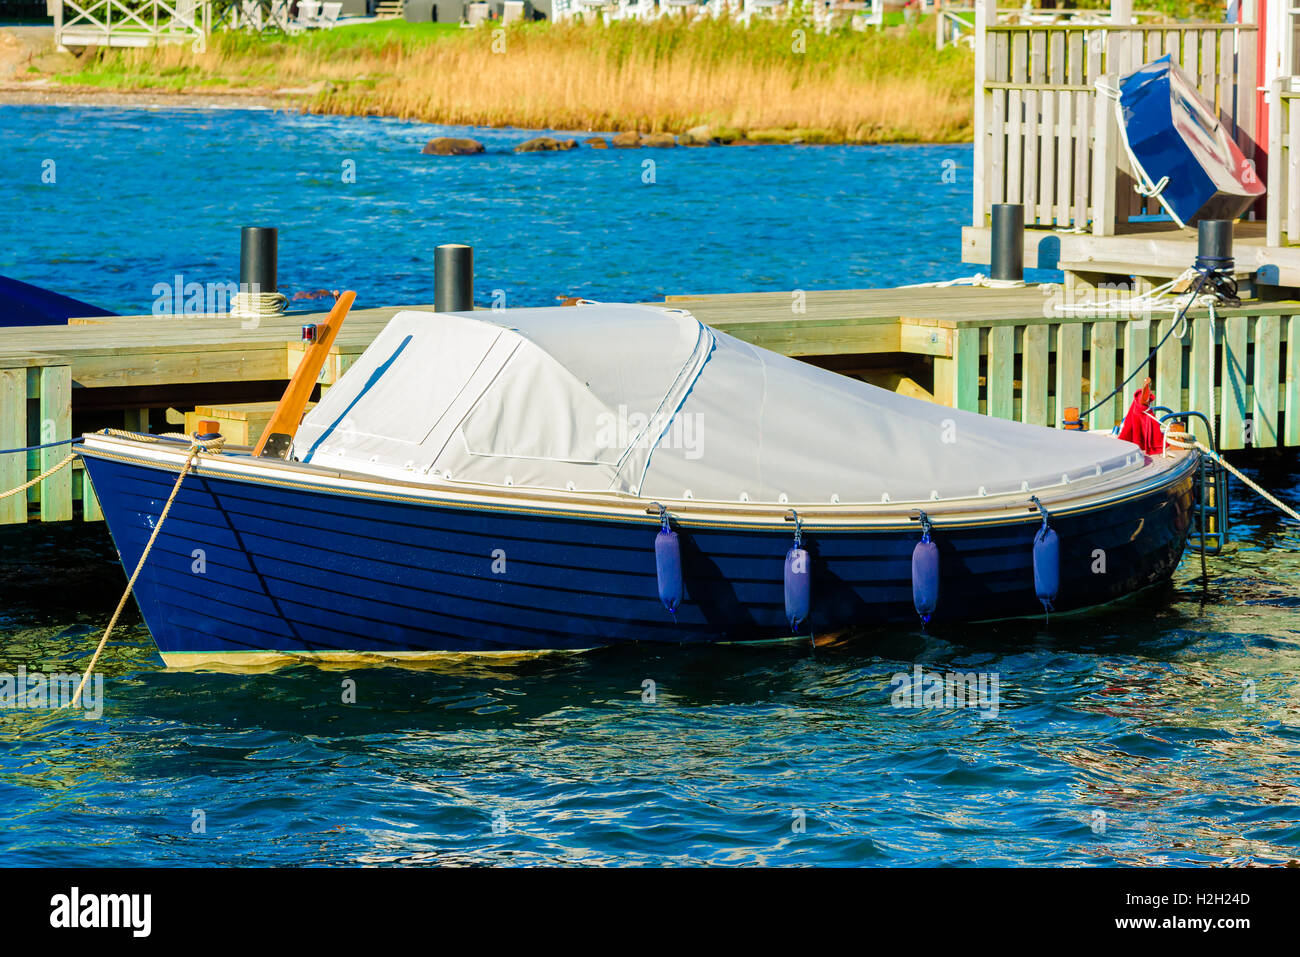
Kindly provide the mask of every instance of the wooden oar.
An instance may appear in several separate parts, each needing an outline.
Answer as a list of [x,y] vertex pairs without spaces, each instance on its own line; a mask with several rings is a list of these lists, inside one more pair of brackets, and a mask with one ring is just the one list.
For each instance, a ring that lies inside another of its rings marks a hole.
[[287,458],[294,436],[333,342],[355,298],[355,292],[345,291],[339,297],[325,322],[317,326],[316,339],[306,352],[254,449],[254,456]]

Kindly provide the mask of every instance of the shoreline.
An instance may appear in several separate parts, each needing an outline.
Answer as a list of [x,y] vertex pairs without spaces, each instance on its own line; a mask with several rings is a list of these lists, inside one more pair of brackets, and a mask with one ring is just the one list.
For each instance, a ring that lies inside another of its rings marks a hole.
[[[359,118],[412,120],[412,118],[377,110],[360,113],[313,108],[314,91],[305,89],[260,91],[241,90],[200,92],[173,89],[121,90],[88,85],[61,84],[43,78],[29,81],[0,81],[0,106],[35,106],[215,110],[229,109],[280,110],[320,116],[353,116]],[[796,137],[756,140],[741,137],[733,141],[716,141],[712,146],[781,146],[800,145],[865,147],[884,145],[911,145],[924,146],[969,144],[972,140],[891,140],[880,142],[855,142],[844,140],[819,140],[806,142]],[[576,135],[603,136],[607,133],[584,130],[566,130],[558,126],[524,127],[507,124],[500,126],[428,120],[413,120],[436,126],[467,128],[510,129],[525,133],[543,134],[547,131],[561,130]]]
[[772,21],[743,26],[724,20],[676,21],[666,18],[649,23],[614,23],[598,28],[568,24],[515,24],[507,30],[448,30],[443,25],[382,21],[300,36],[255,39],[236,33],[218,33],[202,53],[181,45],[55,51],[49,28],[0,29],[0,104],[133,106],[147,108],[251,108],[296,110],[317,115],[374,116],[454,127],[673,135],[695,146],[701,129],[719,144],[951,144],[971,141],[973,118],[967,96],[972,57],[965,49],[936,50],[924,28],[815,33],[791,43],[791,25]]
[[303,108],[302,94],[293,93],[237,91],[223,92],[202,92],[167,90],[112,90],[99,87],[58,84],[44,80],[0,82],[0,106],[46,105],[50,106],[153,107],[209,109],[256,109]]

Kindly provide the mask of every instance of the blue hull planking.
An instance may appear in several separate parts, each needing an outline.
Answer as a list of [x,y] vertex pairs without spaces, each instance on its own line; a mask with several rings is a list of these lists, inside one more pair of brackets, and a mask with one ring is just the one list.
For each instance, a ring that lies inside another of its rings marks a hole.
[[[686,596],[674,619],[658,598],[654,542],[660,520],[648,514],[644,523],[582,517],[570,518],[396,502],[193,475],[187,478],[135,587],[137,600],[161,653],[469,652],[587,648],[634,641],[681,643],[772,639],[790,635],[784,607],[783,566],[793,533],[679,526]],[[1055,609],[1065,611],[1108,602],[1169,576],[1181,557],[1191,518],[1193,468],[1177,468],[1169,483],[1130,500],[1052,519],[1061,541],[1061,590]],[[912,603],[911,556],[921,530],[824,531],[806,522],[803,541],[813,560],[811,620],[799,629],[805,634],[918,620]],[[1028,510],[1017,524],[934,529],[942,562],[941,600],[933,623],[1039,614],[1031,563],[1033,536],[1041,524]],[[86,464],[125,568],[134,569],[174,481],[176,473],[87,455]],[[1105,573],[1094,572],[1099,548],[1104,553]],[[492,571],[503,553],[504,572]]]

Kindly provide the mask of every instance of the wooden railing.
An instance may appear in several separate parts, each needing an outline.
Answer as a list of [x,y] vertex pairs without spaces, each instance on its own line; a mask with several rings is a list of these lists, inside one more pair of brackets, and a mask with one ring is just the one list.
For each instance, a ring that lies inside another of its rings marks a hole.
[[[1053,319],[954,320],[940,325],[951,326],[951,384],[938,398],[958,408],[1034,424],[1060,427],[1064,408],[1086,409],[1099,401],[1137,367],[1175,322],[1172,315],[1073,317],[1063,315]],[[1142,375],[1149,375],[1161,402],[1177,410],[1197,409],[1211,415],[1221,448],[1300,446],[1300,380],[1282,364],[1282,357],[1300,344],[1300,318],[1293,304],[1259,304],[1219,312],[1216,322],[1203,311],[1189,317],[1181,338],[1171,336]],[[1123,394],[1103,401],[1088,417],[1088,428],[1105,429],[1121,423],[1135,386],[1130,386]],[[1192,426],[1198,438],[1207,439],[1199,425]]]
[[151,46],[161,43],[190,43],[197,53],[202,51],[212,27],[211,6],[207,0],[52,0],[56,46],[61,48],[96,46],[134,47]]
[[[1027,224],[1080,229],[1090,226],[1095,234],[1110,235],[1116,224],[1145,213],[1159,212],[1157,204],[1133,192],[1134,180],[1119,142],[1113,101],[1096,90],[1097,81],[1113,87],[1122,76],[1167,53],[1196,80],[1199,91],[1213,105],[1248,159],[1255,158],[1255,27],[1253,23],[1131,23],[1131,14],[1114,0],[1111,23],[999,23],[990,0],[979,0],[976,6],[976,80],[974,226],[984,226],[992,203],[1024,203]],[[1243,0],[1243,9],[1253,16],[1254,0]]]

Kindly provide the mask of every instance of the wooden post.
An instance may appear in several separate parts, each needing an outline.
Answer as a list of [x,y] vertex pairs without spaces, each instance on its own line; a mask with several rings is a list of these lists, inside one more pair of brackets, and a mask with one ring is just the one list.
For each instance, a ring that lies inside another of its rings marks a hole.
[[1048,414],[1049,327],[1046,323],[1039,322],[1025,327],[1022,349],[1022,389],[1021,422],[1045,426],[1050,424]]
[[965,325],[952,330],[951,356],[936,356],[934,360],[934,394],[936,401],[954,408],[978,412],[979,382],[980,329],[974,325]]
[[[1193,338],[1189,370],[1189,407],[1210,417],[1210,391],[1213,387],[1213,362],[1215,345],[1211,337],[1210,320],[1204,315],[1191,320]],[[1209,438],[1199,420],[1193,418],[1190,423],[1195,439],[1208,444]],[[1211,419],[1211,424],[1217,436],[1219,429],[1218,422]]]
[[[53,365],[31,370],[31,374],[38,379],[39,426],[38,437],[39,445],[71,438],[71,365]],[[40,483],[40,516],[42,522],[70,520],[73,516],[72,501],[72,471],[69,464]],[[40,449],[38,461],[41,471],[51,468],[66,457],[71,450],[69,444]]]
[[1062,322],[1056,326],[1057,333],[1055,394],[1056,400],[1053,427],[1061,428],[1065,409],[1071,407],[1082,408],[1082,322]]
[[[1185,409],[1182,399],[1182,341],[1171,334],[1170,337],[1157,353],[1156,363],[1155,391],[1157,403],[1177,411]],[[1175,321],[1174,316],[1159,320],[1157,332],[1157,342],[1168,332]]]
[[[14,367],[0,357],[0,449],[13,449],[27,446],[26,410],[27,406],[27,367],[25,362]],[[0,455],[0,493],[21,486],[27,479],[26,468],[27,457],[25,453]],[[24,493],[0,499],[0,524],[24,523],[27,519],[27,499]]]
[[990,24],[996,23],[996,0],[975,0],[975,55],[973,148],[973,226],[984,227],[987,204],[986,168],[988,143],[987,121],[990,97],[985,90],[988,68],[989,39],[987,29]]
[[1110,7],[1110,21],[1115,24],[1128,25],[1132,23],[1132,13],[1133,5],[1132,0],[1111,0]]
[[1247,351],[1247,320],[1245,316],[1228,316],[1222,322],[1224,332],[1223,339],[1220,399],[1220,448],[1226,450],[1243,448],[1245,415],[1248,407],[1246,373]]
[[1280,339],[1281,317],[1262,314],[1255,319],[1255,346],[1253,376],[1253,405],[1250,443],[1251,447],[1276,447],[1278,443],[1278,407]]
[[[1094,132],[1092,175],[1092,219],[1093,234],[1097,236],[1110,236],[1115,234],[1117,215],[1117,171],[1119,151],[1119,133],[1114,114],[1114,103],[1108,96],[1096,90],[1093,94],[1094,102],[1093,128]],[[1118,74],[1108,73],[1102,79],[1103,84],[1112,88],[1118,84]]]
[[1003,325],[990,328],[988,344],[987,389],[987,415],[1010,420],[1014,417],[1014,326]]
[[1258,43],[1264,28],[1258,15],[1258,0],[1239,0],[1239,22],[1244,25],[1257,25],[1256,31],[1235,31],[1236,51],[1235,92],[1235,104],[1232,109],[1235,126],[1235,141],[1247,160],[1256,160],[1257,129],[1256,122],[1260,98],[1256,87],[1260,85],[1257,66],[1259,55]]
[[1278,78],[1271,83],[1269,91],[1269,142],[1268,153],[1278,164],[1268,179],[1266,198],[1266,246],[1280,246],[1282,239],[1282,221],[1286,207],[1285,186],[1288,178],[1286,170],[1281,167],[1282,147],[1282,124],[1283,116],[1281,95],[1284,79]]
[[1284,392],[1285,428],[1286,432],[1284,443],[1289,446],[1300,446],[1300,315],[1294,315],[1287,318],[1287,339],[1288,361],[1285,371]]
[[99,503],[88,472],[84,468],[78,471],[81,477],[81,498],[83,509],[83,521],[103,521],[103,513]]
[[[1116,351],[1117,343],[1116,322],[1099,320],[1092,323],[1089,340],[1089,381],[1090,391],[1087,405],[1091,406],[1114,389],[1116,382]],[[1116,409],[1118,404],[1113,397],[1100,403],[1092,413],[1086,427],[1092,429],[1113,427],[1116,423]]]
[[66,48],[62,43],[63,13],[63,4],[62,0],[47,0],[47,12],[51,13],[53,17],[54,37],[55,49],[59,52],[66,52]]

